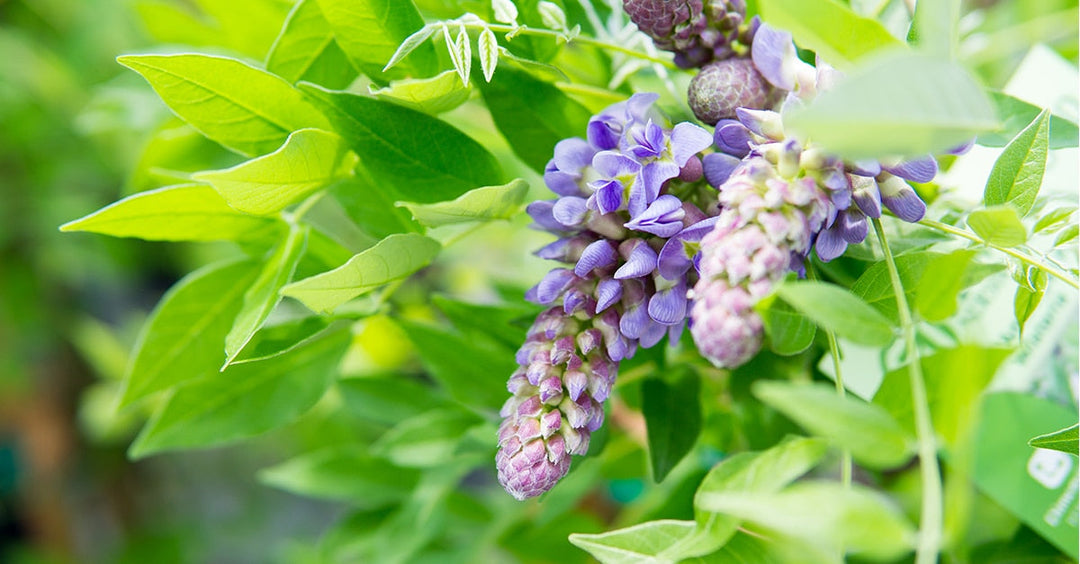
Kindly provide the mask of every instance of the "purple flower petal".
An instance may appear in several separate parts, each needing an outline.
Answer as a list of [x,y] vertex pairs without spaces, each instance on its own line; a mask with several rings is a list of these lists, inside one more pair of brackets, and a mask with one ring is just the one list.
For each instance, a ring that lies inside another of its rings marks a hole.
[[645,211],[644,210],[658,197],[664,182],[679,175],[679,168],[675,163],[667,161],[653,161],[645,166],[641,174],[641,182],[635,182],[631,188],[628,208],[632,218]]
[[974,146],[975,142],[975,138],[972,138],[964,143],[947,151],[948,154],[954,155],[958,156],[966,154]]
[[578,178],[573,174],[557,170],[546,170],[543,177],[546,186],[553,192],[561,196],[577,196],[581,195],[581,190],[578,182]]
[[[658,256],[658,272],[665,278],[669,280],[675,280],[681,277],[691,267],[693,258],[689,253],[692,244],[700,241],[714,226],[719,217],[710,217],[686,228],[680,233],[667,241]],[[697,256],[696,245],[693,245],[694,255]]]
[[639,159],[654,158],[659,156],[664,148],[664,131],[661,127],[650,120],[644,128],[639,128],[634,130],[632,136],[637,144],[629,148],[629,152],[635,157]]
[[586,203],[588,207],[597,211],[601,214],[607,214],[618,210],[622,206],[623,188],[621,183],[615,180],[599,180],[590,184],[590,188],[595,190],[593,194]]
[[592,159],[597,150],[588,144],[585,140],[578,138],[569,138],[558,142],[554,147],[553,160],[558,170],[566,172],[573,172],[578,173],[587,166],[591,164]]
[[902,220],[913,223],[917,222],[924,217],[926,210],[926,205],[909,185],[898,177],[890,176],[883,181],[878,182],[882,203]]
[[588,385],[588,376],[582,371],[572,370],[574,371],[568,371],[564,374],[563,381],[567,389],[568,395],[572,401],[576,401]]
[[656,199],[648,208],[625,225],[629,229],[647,232],[661,237],[668,238],[682,231],[683,227],[682,220],[686,213],[682,206],[682,202],[676,197],[672,195],[663,195]]
[[815,245],[815,249],[819,258],[823,261],[828,262],[840,256],[846,250],[847,244],[836,228],[831,228],[822,231],[818,234]]
[[863,176],[874,177],[881,173],[881,167],[880,162],[873,160],[862,160],[851,163],[851,169],[854,174]]
[[606,240],[601,239],[587,246],[582,252],[581,257],[578,261],[574,269],[576,275],[583,278],[587,276],[593,269],[607,266],[614,263],[618,257],[615,248]]
[[653,93],[638,93],[631,96],[625,103],[627,121],[644,123],[648,120],[654,103],[660,98],[659,94]]
[[619,327],[622,334],[631,339],[638,339],[643,333],[651,322],[651,319],[648,314],[648,310],[646,304],[642,304],[635,307],[630,308],[621,316]]
[[838,224],[841,236],[848,244],[857,244],[862,242],[867,237],[869,228],[866,216],[856,209],[849,209],[843,213]]
[[671,325],[684,320],[687,314],[687,290],[685,281],[681,281],[671,288],[658,292],[650,298],[648,308],[649,315],[655,321],[664,325]]
[[852,197],[859,208],[865,215],[874,218],[881,218],[881,196],[876,181],[872,178],[862,177],[864,176],[851,175],[850,178],[853,188]]
[[647,324],[640,337],[639,336],[639,341],[642,347],[649,348],[656,345],[663,337],[667,331],[667,326],[661,324],[649,319]]
[[616,151],[603,151],[596,154],[592,161],[592,166],[605,178],[609,178],[613,179],[622,176],[631,176],[636,175],[641,171],[642,165],[636,160]]
[[622,298],[623,290],[623,286],[621,282],[615,279],[605,278],[598,283],[596,293],[597,304],[595,313],[599,314]]
[[535,287],[536,291],[536,301],[541,304],[547,305],[552,303],[575,282],[576,278],[571,270],[559,268],[551,270]]
[[899,163],[899,165],[882,167],[887,171],[894,175],[908,180],[913,182],[922,183],[930,182],[936,175],[938,171],[938,165],[936,159],[929,155],[927,156]]
[[617,148],[622,130],[622,124],[615,118],[611,116],[604,116],[601,115],[591,118],[586,128],[588,143],[601,150],[607,150]]
[[757,110],[739,107],[741,108],[736,108],[736,113],[739,120],[746,128],[760,136],[775,140],[780,140],[784,139],[784,135],[782,121],[779,113],[767,110]]
[[681,168],[693,156],[707,148],[713,143],[713,137],[705,129],[688,122],[683,122],[676,125],[672,131],[670,140],[673,160]]
[[751,49],[751,57],[754,64],[763,77],[776,87],[786,90],[793,90],[796,85],[796,72],[794,67],[798,60],[791,34],[774,28],[766,24],[761,24],[755,32]]
[[752,140],[750,132],[743,124],[736,120],[729,119],[719,120],[716,126],[713,140],[715,145],[720,151],[741,159],[750,153],[750,144]]
[[555,220],[559,223],[566,227],[576,227],[581,225],[585,221],[588,210],[585,199],[579,197],[567,196],[557,200],[553,206],[552,213]]
[[742,161],[735,157],[725,153],[712,153],[707,155],[703,159],[703,163],[704,175],[708,183],[715,188],[719,188],[730,176]]
[[539,200],[531,203],[527,206],[526,211],[534,221],[536,225],[545,230],[558,232],[565,231],[565,226],[556,221],[553,214],[553,210],[556,200]]
[[637,278],[647,275],[652,272],[657,267],[657,254],[648,244],[638,239],[626,258],[626,262],[614,274],[614,279]]

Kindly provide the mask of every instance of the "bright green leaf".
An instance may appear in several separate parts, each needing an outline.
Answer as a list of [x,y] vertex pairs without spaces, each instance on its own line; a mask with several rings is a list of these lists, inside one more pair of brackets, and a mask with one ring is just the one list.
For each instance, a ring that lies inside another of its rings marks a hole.
[[345,88],[357,77],[358,73],[336,42],[333,30],[324,17],[316,0],[300,0],[290,13],[281,32],[272,47],[266,63],[267,70],[293,83],[304,80],[322,85],[329,88]]
[[498,62],[499,54],[499,49],[495,35],[489,28],[485,27],[478,37],[478,55],[480,60],[485,81],[490,82]]
[[344,140],[336,134],[316,129],[302,129],[290,134],[284,145],[272,153],[246,162],[229,169],[196,173],[193,177],[214,187],[233,208],[249,214],[264,215],[275,213],[323,188],[339,180],[349,177],[358,161],[357,155],[350,150]]
[[1006,248],[1018,246],[1026,242],[1027,238],[1026,228],[1021,222],[1016,210],[1008,205],[973,211],[967,219],[968,226],[984,240],[990,244]]
[[117,61],[141,74],[174,112],[210,139],[241,154],[251,157],[268,153],[278,149],[292,131],[310,127],[329,129],[328,120],[307,102],[289,83],[278,77],[231,58],[197,54],[172,55],[132,55],[119,57]]
[[1048,155],[1050,116],[1049,110],[1043,110],[1031,124],[1017,135],[1004,150],[995,163],[987,182],[984,193],[984,203],[988,206],[1009,204],[1015,207],[1021,218],[1031,210],[1042,183]]
[[808,281],[785,283],[776,291],[780,298],[820,326],[854,342],[871,345],[884,345],[892,340],[893,332],[888,319],[846,289],[832,284]]
[[[1038,117],[1042,109],[1036,106],[1002,92],[990,91],[990,98],[996,109],[1001,126],[999,130],[980,134],[977,139],[978,144],[990,147],[1004,147],[1032,122]],[[1080,138],[1080,128],[1073,122],[1053,114],[1050,120],[1049,149],[1076,147]]]
[[1072,426],[1055,432],[1038,436],[1031,439],[1028,443],[1032,447],[1057,450],[1077,456],[1080,449],[1080,425],[1072,425]]
[[407,208],[412,214],[414,220],[427,227],[435,227],[451,224],[511,218],[520,212],[521,206],[528,191],[528,184],[519,178],[505,185],[476,188],[451,201],[423,204],[408,202],[398,202],[394,205]]
[[[949,444],[955,444],[972,421],[981,394],[992,379],[1001,363],[1012,353],[1011,349],[962,346],[957,348],[944,350],[922,358],[921,363],[932,421],[936,431]],[[883,407],[909,433],[915,433],[914,414],[911,401],[910,377],[906,366],[886,374],[881,386],[874,398],[874,404]]]
[[699,376],[684,366],[676,374],[665,379],[651,378],[642,382],[642,413],[645,418],[649,457],[654,481],[659,483],[690,451],[696,442],[701,429],[700,382]]
[[834,0],[758,0],[758,6],[764,21],[777,28],[790,31],[799,47],[813,50],[827,62],[839,68],[849,68],[859,59],[878,50],[903,47],[903,43],[894,37],[877,21],[859,16],[848,7]]
[[388,86],[371,92],[378,99],[394,103],[432,115],[453,110],[468,100],[472,90],[467,85],[463,85],[455,71],[447,70],[431,78],[392,80]]
[[387,432],[370,447],[372,453],[386,458],[395,464],[406,467],[436,467],[447,463],[453,456],[467,429],[480,421],[475,416],[457,409],[445,409],[425,412],[403,421]]
[[773,300],[762,315],[766,333],[769,338],[770,348],[774,353],[782,355],[794,355],[806,350],[813,342],[816,332],[816,326],[814,322],[798,312],[785,302],[781,300]]
[[403,41],[426,24],[411,0],[317,0],[323,14],[335,33],[337,42],[355,65],[376,82],[385,83],[388,79],[406,76],[420,77],[433,75],[438,69],[434,49],[431,44],[424,42],[417,44],[413,50],[391,70],[384,74],[383,69]]
[[253,263],[244,261],[212,266],[191,273],[167,292],[144,325],[130,360],[120,401],[121,408],[152,394],[204,375],[216,373],[224,358],[222,344],[242,306],[244,293],[256,275],[257,269]]
[[396,234],[388,237],[371,248],[356,255],[343,265],[333,270],[289,284],[282,289],[282,294],[299,300],[314,311],[328,313],[345,302],[388,282],[406,277],[430,263],[440,249],[439,243],[417,234]]
[[973,250],[964,249],[936,257],[928,263],[918,285],[914,304],[916,309],[923,319],[930,321],[941,321],[950,317],[957,312],[957,298],[964,285],[964,275],[976,252]]
[[659,520],[644,523],[626,528],[598,534],[571,534],[568,541],[586,551],[603,564],[674,564],[678,559],[658,556],[666,548],[675,544],[695,530],[695,523],[691,521]]
[[916,534],[914,529],[890,499],[864,486],[846,486],[833,482],[803,482],[776,493],[766,493],[729,491],[704,495],[701,499],[702,507],[737,517],[827,550],[843,549],[863,557],[878,559],[895,559],[913,548]]
[[458,331],[470,339],[485,338],[501,344],[512,351],[516,351],[525,340],[528,328],[539,311],[538,307],[525,302],[512,302],[496,305],[484,305],[452,300],[442,295],[434,295],[431,302],[448,318]]
[[262,483],[298,494],[327,499],[347,501],[362,508],[375,508],[403,501],[409,496],[419,480],[419,473],[414,470],[397,466],[384,459],[372,456],[362,447],[354,445],[332,447],[305,454],[259,472],[258,477]]
[[1034,267],[1030,267],[1026,270],[1026,284],[1018,285],[1014,300],[1014,314],[1018,324],[1019,332],[1022,339],[1024,326],[1026,322],[1034,312],[1043,298],[1049,278],[1044,270]]
[[378,188],[387,183],[405,200],[428,203],[455,198],[477,186],[492,186],[504,182],[499,165],[489,151],[465,134],[437,118],[391,103],[347,93],[326,91],[310,84],[302,84],[300,88],[332,116],[337,130],[361,158],[361,164]]
[[1033,233],[1051,232],[1066,225],[1066,221],[1077,211],[1077,206],[1064,206],[1046,213],[1039,218],[1032,229]]
[[316,403],[337,376],[336,368],[352,337],[348,328],[333,328],[272,359],[233,364],[225,373],[217,373],[189,382],[175,389],[164,404],[159,408],[136,439],[129,452],[131,458],[139,458],[165,450],[201,448],[226,444],[262,433],[292,422]]
[[345,410],[349,415],[389,425],[395,425],[408,418],[438,408],[446,406],[447,402],[438,395],[432,386],[424,385],[404,376],[393,376],[389,377],[368,377],[343,379],[338,382],[338,387],[344,400]]
[[526,72],[504,66],[489,83],[478,83],[487,106],[498,129],[509,143],[515,154],[536,171],[542,173],[552,154],[555,144],[565,138],[583,135],[591,113],[550,83],[539,80]]
[[467,405],[484,409],[491,409],[504,403],[507,396],[506,381],[517,367],[513,356],[502,347],[486,346],[483,341],[471,339],[428,325],[400,319],[399,324],[414,344],[428,373],[455,399]]
[[212,187],[200,184],[191,184],[166,187],[129,196],[89,215],[61,226],[60,231],[83,231],[119,237],[132,237],[156,241],[203,241],[255,239],[283,226],[282,222],[269,218],[259,218],[243,214],[230,207]]
[[1066,244],[1076,239],[1080,234],[1080,226],[1073,224],[1062,230],[1055,239],[1054,243],[1054,247],[1058,247]]
[[913,30],[916,36],[915,40],[920,50],[943,59],[955,59],[958,43],[958,23],[961,13],[961,0],[920,0],[916,5]]
[[261,272],[244,294],[243,305],[225,339],[225,363],[222,370],[235,360],[262,325],[280,300],[279,291],[291,278],[304,251],[308,229],[294,226],[289,234],[264,264]]
[[697,526],[694,532],[662,552],[664,556],[682,558],[707,555],[731,541],[740,524],[739,519],[706,510],[699,504],[704,495],[734,491],[769,493],[777,491],[813,468],[822,458],[826,451],[826,443],[819,439],[789,437],[766,451],[740,453],[728,458],[713,468],[702,481],[695,495],[695,517]]
[[[261,327],[243,348],[232,363],[266,359],[283,354],[302,342],[325,330],[331,324],[328,318],[313,315]],[[312,240],[309,233],[309,246]]]
[[830,440],[838,446],[849,450],[855,460],[869,467],[883,469],[897,467],[911,458],[913,440],[884,409],[850,396],[840,397],[832,386],[821,384],[809,385],[762,381],[757,381],[753,387],[754,394],[765,403],[779,411],[812,433]]
[[806,106],[790,113],[785,122],[791,129],[818,144],[851,159],[922,155],[942,152],[962,144],[980,132],[995,128],[997,123],[993,109],[979,85],[967,70],[957,64],[920,54],[897,54],[875,61],[873,65],[855,72]]

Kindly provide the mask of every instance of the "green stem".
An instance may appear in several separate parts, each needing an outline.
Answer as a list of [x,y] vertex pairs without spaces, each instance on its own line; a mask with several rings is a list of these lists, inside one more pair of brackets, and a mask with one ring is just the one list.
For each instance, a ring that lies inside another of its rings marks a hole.
[[[652,56],[624,46],[596,39],[578,36],[571,40],[574,42],[628,55],[629,56],[659,64],[671,69],[679,69],[672,61],[660,57]],[[464,27],[479,30],[486,27],[496,32],[511,33],[518,35],[530,35],[551,38],[557,40],[566,38],[562,32],[524,26],[515,26],[496,24],[466,23]]]
[[916,344],[914,325],[899,273],[885,235],[880,219],[874,218],[873,225],[889,271],[891,283],[896,298],[901,327],[906,345],[910,383],[918,444],[922,489],[920,531],[916,553],[916,564],[932,564],[936,562],[941,541],[943,524],[943,494],[934,433],[923,374]]
[[[846,389],[843,382],[840,360],[840,355],[838,343],[834,332],[830,329],[823,328],[826,334],[830,349],[831,358],[832,356],[835,378],[835,383],[838,395],[842,398],[846,397]],[[852,471],[853,463],[851,453],[849,449],[843,449],[841,455],[841,478],[842,484],[846,487],[850,487],[852,480]],[[807,260],[806,265],[806,270],[808,278],[815,281],[819,279],[811,263]]]
[[1080,282],[1054,267],[1038,259],[1008,248],[998,246],[988,242],[974,233],[933,220],[922,219],[919,224],[975,242],[1016,258],[1022,262],[1040,269],[1070,285],[1074,288],[1080,289]]

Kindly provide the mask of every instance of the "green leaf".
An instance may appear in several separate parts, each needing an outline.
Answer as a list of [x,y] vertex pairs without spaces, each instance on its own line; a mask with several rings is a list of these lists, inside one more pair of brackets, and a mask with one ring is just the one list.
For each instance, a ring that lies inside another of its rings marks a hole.
[[491,340],[504,346],[512,352],[517,350],[525,340],[528,328],[539,311],[537,307],[526,302],[510,303],[495,305],[482,305],[453,300],[441,295],[434,295],[431,302],[448,318],[458,331],[468,338],[473,339],[481,338]]
[[943,321],[957,312],[957,298],[964,285],[964,275],[976,252],[973,250],[964,249],[936,257],[928,263],[918,285],[914,305],[919,314],[928,321]]
[[411,0],[317,0],[324,16],[334,30],[337,42],[357,67],[376,82],[385,83],[388,79],[406,76],[418,77],[429,76],[437,72],[438,66],[433,47],[428,43],[421,42],[389,72],[381,70],[391,59],[400,44],[416,31],[424,27],[425,23]]
[[[948,445],[954,444],[964,436],[964,432],[973,419],[980,396],[992,379],[1002,362],[1012,353],[1012,349],[965,346],[941,351],[921,359],[931,417],[935,429]],[[874,404],[882,407],[910,433],[915,433],[914,416],[911,400],[910,377],[906,366],[886,374],[881,386],[874,398]]]
[[1011,141],[996,161],[988,179],[984,193],[984,203],[989,206],[1011,204],[1023,218],[1031,209],[1042,183],[1048,155],[1050,116],[1049,110],[1045,110],[1038,115],[1034,121]]
[[762,315],[766,333],[769,338],[770,348],[774,353],[787,356],[797,354],[807,349],[813,342],[816,332],[816,326],[814,322],[798,312],[785,302],[781,300],[772,300]]
[[225,352],[226,358],[222,370],[235,360],[262,325],[280,300],[279,291],[291,278],[304,251],[307,237],[308,229],[294,226],[288,235],[264,264],[261,272],[244,294],[243,305],[225,339]]
[[[330,323],[327,317],[313,316],[298,318],[270,325],[265,325],[257,331],[247,345],[243,347],[234,362],[265,359],[283,354],[297,345],[326,329]],[[311,233],[307,244],[312,242]]]
[[646,424],[649,457],[654,481],[658,483],[691,451],[701,430],[700,379],[690,368],[682,367],[665,379],[651,378],[642,382],[642,411]]
[[329,313],[342,304],[385,283],[407,277],[430,263],[441,248],[434,240],[415,234],[396,234],[388,237],[374,246],[354,256],[343,265],[333,270],[292,283],[281,289],[282,294],[299,300],[315,312]]
[[1006,248],[1018,246],[1026,242],[1027,238],[1026,230],[1014,208],[1007,206],[1000,206],[975,211],[970,214],[967,220],[969,227],[985,241],[990,244]]
[[225,373],[216,373],[187,383],[175,389],[164,404],[158,409],[132,445],[128,455],[137,459],[160,451],[217,446],[260,434],[291,422],[312,407],[319,399],[337,376],[336,368],[352,337],[348,328],[332,328],[273,359],[233,364]]
[[1054,243],[1054,247],[1059,247],[1076,239],[1080,234],[1080,226],[1073,224],[1061,231],[1055,239]]
[[443,409],[426,412],[403,421],[386,433],[372,445],[371,452],[386,458],[395,464],[406,467],[426,468],[442,466],[453,457],[467,429],[480,422],[475,416],[457,409]]
[[166,187],[133,195],[77,220],[65,224],[60,227],[61,232],[82,231],[120,237],[132,237],[155,241],[204,241],[256,239],[282,227],[282,223],[273,219],[252,217],[235,211],[209,186],[197,184]]
[[478,37],[478,56],[480,60],[485,81],[490,82],[498,62],[499,54],[499,49],[495,35],[489,28],[485,27]]
[[504,66],[490,82],[478,83],[485,102],[497,127],[518,157],[536,171],[542,173],[552,154],[555,144],[565,138],[583,135],[591,115],[589,111],[568,97],[552,84],[537,79],[526,72]]
[[268,56],[266,66],[267,70],[293,83],[304,80],[322,85],[329,88],[346,88],[359,74],[336,42],[334,32],[324,17],[316,0],[301,0],[292,9]]
[[695,516],[697,526],[694,532],[665,550],[662,555],[678,559],[710,554],[736,537],[740,521],[732,517],[706,510],[699,504],[704,495],[734,491],[768,493],[777,491],[810,470],[819,463],[826,451],[827,444],[819,439],[788,437],[767,451],[739,453],[718,464],[708,473],[699,486],[694,498]]
[[912,453],[913,440],[883,408],[865,402],[849,395],[844,397],[839,396],[833,387],[825,384],[791,384],[758,380],[753,386],[754,395],[812,433],[828,439],[838,446],[849,450],[855,460],[871,468],[880,469],[894,468],[908,461]]
[[394,80],[385,88],[373,90],[372,94],[379,99],[433,115],[453,110],[468,100],[471,90],[467,85],[463,85],[454,70],[448,70],[430,78]]
[[794,308],[822,327],[854,342],[871,345],[884,345],[892,340],[893,332],[888,319],[849,291],[839,286],[820,282],[786,282],[777,289],[778,296]]
[[136,71],[146,79],[170,109],[207,137],[234,151],[250,157],[271,152],[277,149],[292,131],[309,127],[329,129],[328,120],[307,102],[289,83],[278,77],[231,58],[197,54],[133,55],[118,57],[118,62]]
[[886,497],[866,487],[855,485],[849,487],[833,482],[804,482],[792,486],[781,492],[768,494],[732,491],[703,495],[701,501],[702,507],[737,517],[827,550],[842,549],[866,558],[883,559],[894,559],[908,552],[914,545],[916,532],[897,507]]
[[916,36],[916,42],[920,50],[943,59],[955,59],[958,45],[958,23],[961,13],[961,0],[921,0],[916,6],[914,17],[913,31]]
[[246,213],[258,215],[273,214],[323,188],[337,181],[351,176],[358,161],[357,155],[350,150],[344,140],[336,134],[316,129],[302,129],[290,134],[284,145],[272,153],[246,162],[229,169],[196,173],[193,177],[214,187],[231,207]]
[[626,528],[598,534],[573,534],[569,536],[569,542],[586,551],[603,564],[674,564],[678,559],[657,556],[666,548],[676,543],[694,531],[695,523],[691,521],[659,520],[644,523]]
[[418,383],[404,376],[349,378],[337,382],[345,403],[345,410],[349,415],[389,425],[395,425],[406,419],[434,409],[447,406],[447,402],[438,396],[432,387]]
[[1044,270],[1034,267],[1029,267],[1026,271],[1026,283],[1018,285],[1014,300],[1014,314],[1017,321],[1021,339],[1023,336],[1023,330],[1026,322],[1034,312],[1044,296],[1049,279],[1047,274]]
[[[887,265],[883,260],[870,266],[856,281],[850,290],[895,323],[899,321],[894,291],[892,287]],[[896,257],[895,261],[908,303],[915,303],[917,290],[929,264],[945,255],[935,252],[923,251],[904,254]],[[964,288],[971,286],[988,276],[1003,269],[1004,265],[994,264],[971,263],[966,270],[961,282]]]
[[216,373],[224,357],[222,344],[243,304],[244,293],[256,276],[257,268],[252,262],[243,261],[212,265],[189,274],[165,294],[143,327],[128,365],[119,406],[125,407],[149,395],[201,376]]
[[1077,210],[1077,206],[1063,206],[1047,213],[1038,219],[1033,228],[1033,233],[1051,232],[1064,226],[1066,222]]
[[501,347],[486,346],[484,342],[471,339],[428,325],[399,319],[399,324],[413,343],[427,372],[456,400],[466,405],[489,410],[502,405],[507,398],[506,381],[517,367],[513,356]]
[[475,187],[497,185],[504,181],[499,165],[489,151],[468,136],[437,118],[387,102],[342,92],[327,91],[310,84],[301,84],[300,88],[332,116],[337,130],[361,158],[361,163],[378,187],[384,183],[393,187],[401,198],[416,202],[429,203],[455,198]]
[[888,48],[900,48],[905,45],[893,36],[876,20],[859,16],[842,3],[832,0],[758,0],[758,6],[764,21],[777,28],[790,31],[799,47],[813,50],[827,62],[839,68],[850,68],[856,61],[873,52]]
[[[977,139],[978,144],[990,147],[1004,147],[1024,129],[1038,117],[1042,109],[1036,106],[1002,92],[990,91],[990,98],[996,109],[1001,126],[999,130],[980,134]],[[1053,149],[1076,147],[1080,138],[1080,128],[1073,122],[1053,114],[1050,119],[1048,148]]]
[[1057,450],[1077,456],[1080,448],[1080,424],[1078,424],[1055,432],[1038,436],[1031,439],[1028,443],[1032,447]]
[[259,472],[258,477],[261,483],[301,495],[327,499],[348,501],[351,505],[370,509],[398,503],[407,499],[419,481],[419,471],[397,466],[386,460],[372,456],[362,447],[354,445],[342,445],[328,448],[305,454]]
[[528,184],[519,178],[505,185],[476,188],[451,201],[422,204],[410,202],[396,202],[395,206],[407,208],[413,214],[413,219],[427,228],[453,224],[501,219],[510,219],[520,212],[522,204],[528,191]]
[[855,72],[806,106],[790,113],[784,124],[806,138],[849,159],[876,158],[891,156],[915,156],[942,152],[962,144],[980,132],[995,128],[997,124],[993,109],[979,85],[967,70],[957,64],[924,55],[908,53],[876,60],[875,64]]

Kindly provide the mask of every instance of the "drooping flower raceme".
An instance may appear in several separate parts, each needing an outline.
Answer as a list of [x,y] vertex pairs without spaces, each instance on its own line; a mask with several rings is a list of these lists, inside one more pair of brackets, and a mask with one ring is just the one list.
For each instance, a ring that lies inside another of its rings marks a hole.
[[778,281],[792,270],[801,271],[812,246],[821,260],[828,261],[840,256],[849,244],[861,243],[868,234],[868,217],[880,217],[882,204],[903,220],[917,222],[925,213],[925,205],[905,180],[928,183],[937,173],[937,162],[930,156],[904,162],[845,162],[785,135],[781,115],[777,112],[738,109],[738,119],[718,122],[713,137],[720,152],[705,156],[705,178],[718,187],[722,211],[713,230],[701,240],[700,279],[694,288],[691,332],[702,354],[717,366],[731,368],[745,363],[760,349],[764,324],[753,306],[772,291]]
[[692,264],[698,242],[716,221],[698,203],[713,200],[716,194],[701,181],[703,168],[698,154],[712,144],[712,135],[698,126],[682,122],[669,130],[653,106],[656,94],[638,94],[592,117],[584,139],[571,137],[557,144],[543,178],[558,199],[535,202],[527,208],[536,226],[560,237],[537,252],[540,257],[563,262],[527,293],[528,299],[551,307],[538,317],[516,359],[520,366],[507,384],[512,396],[503,407],[496,464],[500,483],[517,499],[532,497],[549,490],[569,469],[570,455],[586,453],[591,433],[603,422],[603,403],[612,387],[620,360],[633,355],[638,346],[651,347],[667,335],[672,343],[679,338],[688,316],[687,290],[697,278]]

